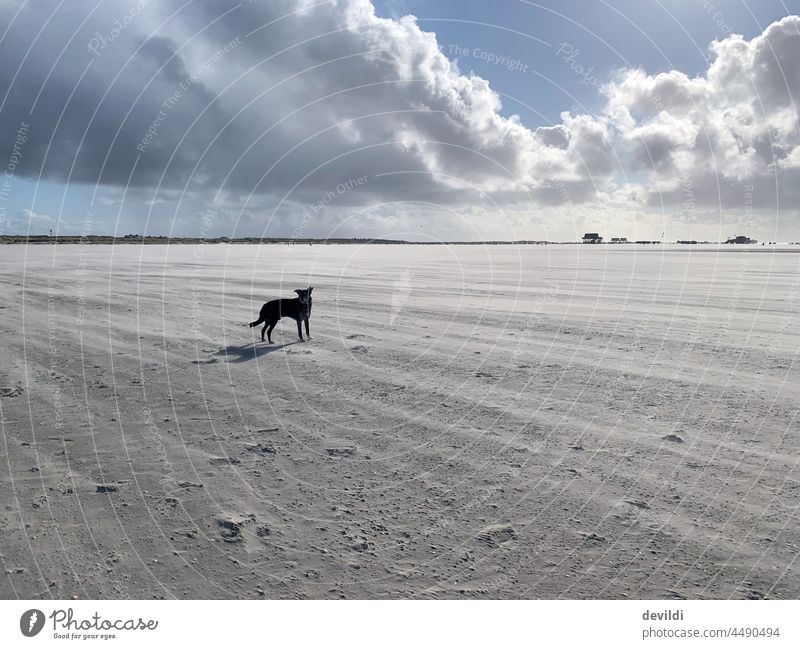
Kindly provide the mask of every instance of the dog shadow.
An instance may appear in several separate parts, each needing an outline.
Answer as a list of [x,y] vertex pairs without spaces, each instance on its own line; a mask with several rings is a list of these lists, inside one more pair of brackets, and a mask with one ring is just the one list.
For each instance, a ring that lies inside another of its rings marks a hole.
[[240,363],[254,360],[271,353],[295,344],[294,342],[270,345],[262,342],[254,342],[242,345],[230,345],[215,353],[212,357],[224,357],[225,362],[232,363]]

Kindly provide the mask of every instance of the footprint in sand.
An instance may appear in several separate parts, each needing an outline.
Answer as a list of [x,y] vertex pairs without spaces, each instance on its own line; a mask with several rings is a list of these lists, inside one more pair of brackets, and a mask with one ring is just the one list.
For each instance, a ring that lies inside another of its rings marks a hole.
[[223,457],[213,457],[209,459],[209,463],[216,466],[219,465],[237,465],[241,463],[241,461],[235,458]]
[[517,537],[516,531],[512,525],[508,524],[494,524],[486,527],[478,533],[476,539],[479,543],[495,548],[499,547],[503,544]]
[[245,444],[245,449],[251,452],[266,456],[274,456],[277,452],[275,447],[268,443],[262,444]]
[[249,514],[239,518],[235,518],[227,516],[221,516],[216,519],[217,525],[220,529],[220,535],[225,543],[243,543],[242,528],[251,523],[255,522],[256,519],[254,514]]
[[329,456],[334,457],[353,457],[356,453],[356,449],[353,447],[332,447],[325,449]]
[[202,483],[198,483],[189,481],[180,481],[176,484],[180,487],[185,488],[201,488],[204,486]]
[[590,533],[588,534],[583,534],[584,537],[583,542],[587,545],[591,545],[596,546],[601,545],[607,542],[605,538],[594,533]]

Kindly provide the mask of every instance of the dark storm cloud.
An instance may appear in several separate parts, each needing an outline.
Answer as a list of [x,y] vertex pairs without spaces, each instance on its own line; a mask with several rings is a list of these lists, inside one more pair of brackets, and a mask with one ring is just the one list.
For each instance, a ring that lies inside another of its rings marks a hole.
[[420,30],[413,18],[381,19],[367,0],[347,0],[318,4],[296,0],[252,2],[106,2],[96,5],[33,0],[20,9],[12,1],[0,5],[0,18],[7,33],[0,47],[0,83],[9,90],[0,113],[0,133],[9,143],[22,122],[31,123],[18,174],[101,186],[167,190],[210,198],[218,193],[248,206],[268,195],[273,205],[285,202],[312,203],[347,179],[370,175],[369,183],[337,196],[337,207],[410,200],[445,205],[470,205],[486,191],[500,203],[540,206],[601,202],[626,192],[626,178],[632,178],[644,204],[681,204],[685,177],[698,187],[712,178],[722,190],[697,189],[695,201],[708,205],[742,203],[736,185],[751,183],[758,188],[756,206],[798,206],[796,192],[782,186],[797,181],[800,158],[796,105],[800,76],[794,63],[800,50],[799,19],[788,17],[751,41],[734,36],[712,45],[714,61],[705,75],[692,79],[677,71],[651,76],[639,70],[624,71],[604,89],[608,104],[598,116],[563,114],[561,123],[531,131],[514,118],[501,117],[499,99],[483,78],[463,74],[440,52],[434,35]]
[[[380,192],[380,199],[409,198],[409,191],[426,200],[458,202],[471,185],[523,199],[544,184],[535,167],[545,161],[551,175],[565,174],[571,183],[609,175],[608,150],[577,140],[572,153],[541,141],[519,123],[499,116],[499,100],[483,79],[464,76],[439,52],[434,35],[420,31],[413,19],[385,20],[376,17],[368,1],[355,0],[318,6],[290,1],[243,3],[149,3],[133,16],[126,2],[106,3],[97,8],[75,4],[51,14],[56,3],[37,0],[27,4],[11,24],[15,9],[6,5],[2,15],[9,34],[0,47],[0,80],[11,89],[0,118],[2,133],[13,133],[23,117],[31,122],[30,142],[18,173],[91,184],[212,188],[313,196],[351,176],[382,173],[387,180],[371,184],[366,193]],[[44,24],[48,23],[27,58],[26,49]],[[220,49],[234,41],[237,45],[220,57]]]

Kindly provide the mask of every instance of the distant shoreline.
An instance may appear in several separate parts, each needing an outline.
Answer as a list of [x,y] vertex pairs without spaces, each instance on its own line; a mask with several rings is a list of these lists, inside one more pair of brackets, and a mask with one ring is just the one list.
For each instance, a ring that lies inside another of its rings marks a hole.
[[[79,235],[50,236],[46,235],[0,235],[0,244],[101,245],[119,244],[132,245],[162,245],[237,244],[345,245],[572,245],[576,244],[595,246],[658,245],[724,245],[732,247],[754,246],[761,247],[762,243],[750,244],[727,244],[722,241],[680,241],[670,242],[650,240],[593,243],[587,244],[580,241],[514,240],[458,241],[414,241],[387,239],[361,238],[313,239],[308,238],[300,239],[289,237],[243,237],[239,238],[215,237],[177,237],[128,235],[121,237],[98,235],[83,236]],[[800,245],[800,242],[765,242],[766,245]]]

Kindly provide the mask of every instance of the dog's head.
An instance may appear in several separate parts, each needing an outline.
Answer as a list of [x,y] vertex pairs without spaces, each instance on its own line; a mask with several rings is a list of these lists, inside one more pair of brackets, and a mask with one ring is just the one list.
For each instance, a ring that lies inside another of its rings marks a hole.
[[295,293],[297,293],[299,302],[304,305],[310,304],[311,300],[311,294],[313,290],[313,287],[308,287],[308,289],[295,289]]

